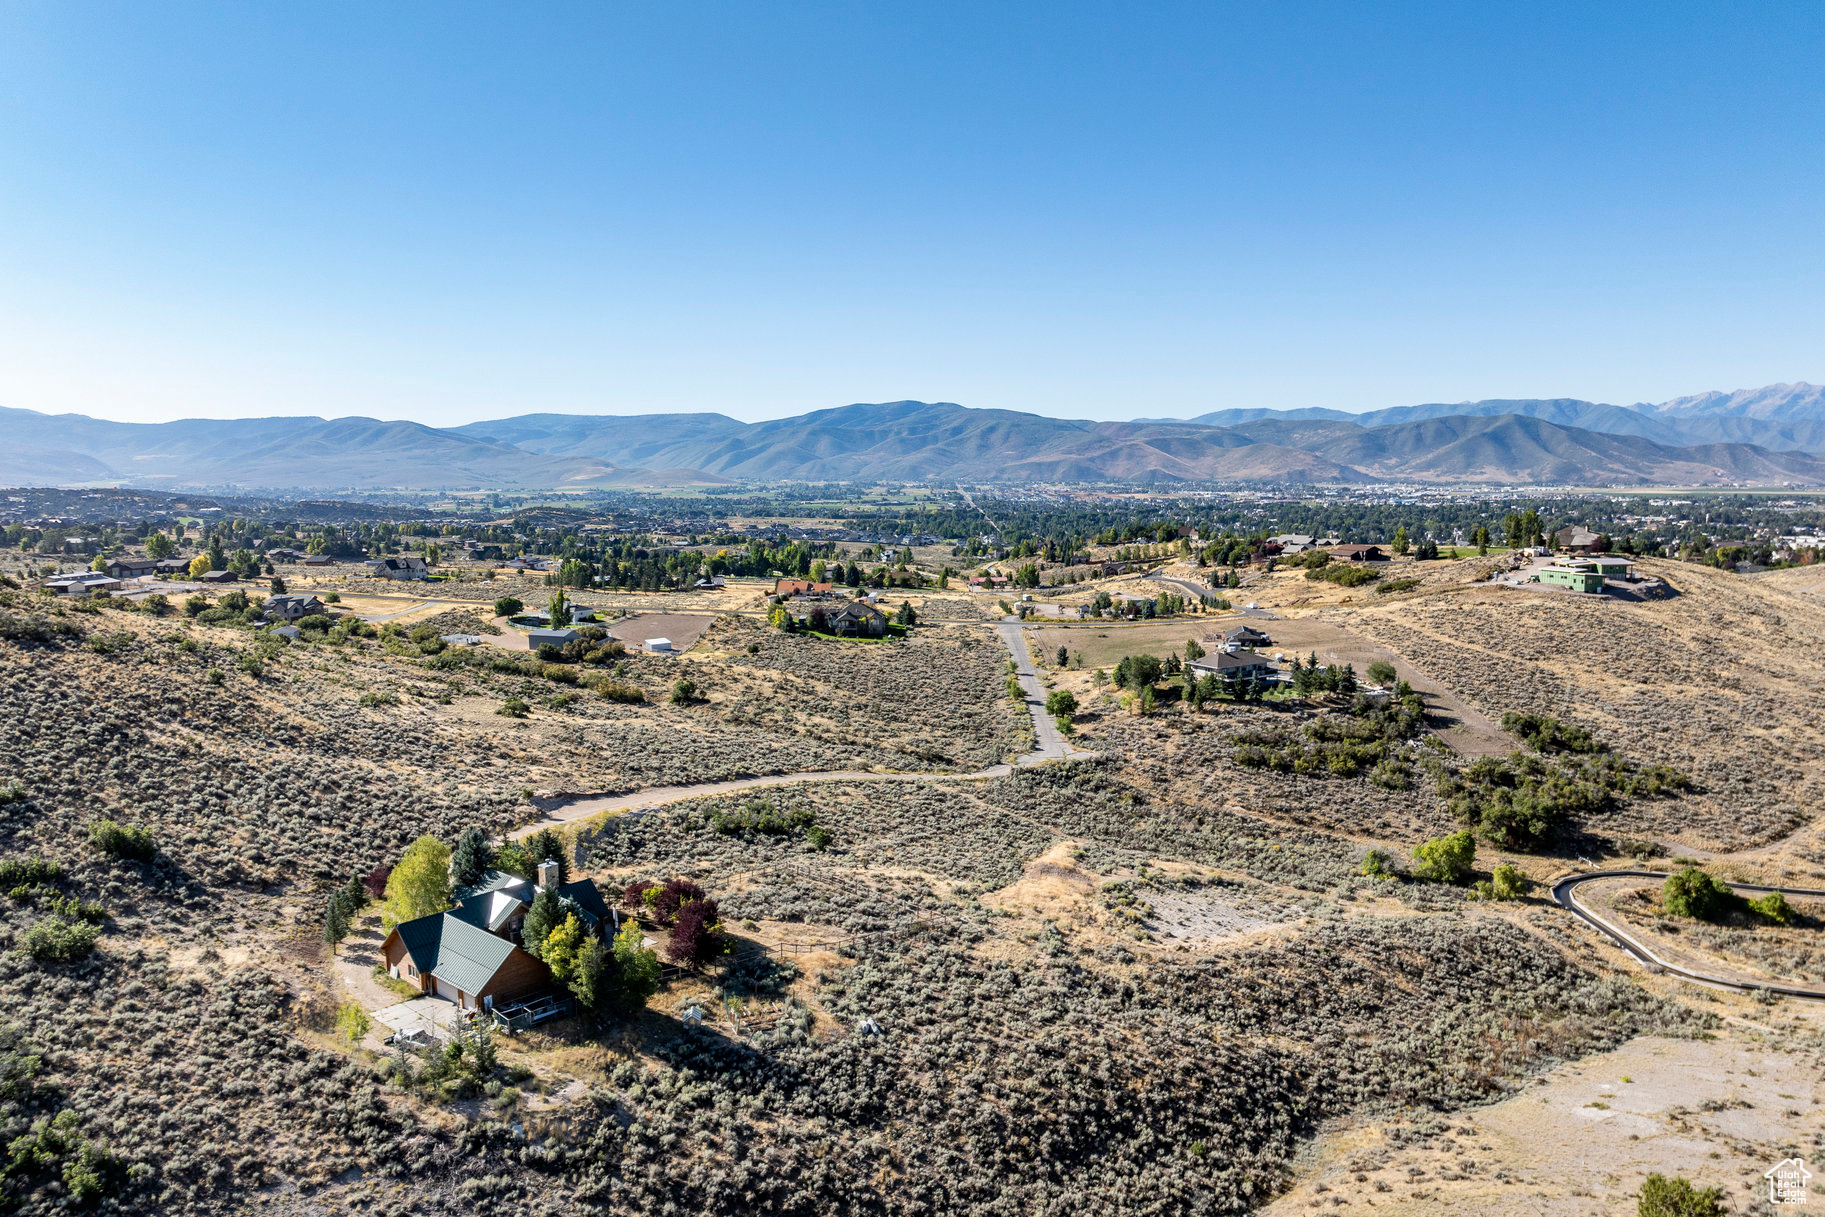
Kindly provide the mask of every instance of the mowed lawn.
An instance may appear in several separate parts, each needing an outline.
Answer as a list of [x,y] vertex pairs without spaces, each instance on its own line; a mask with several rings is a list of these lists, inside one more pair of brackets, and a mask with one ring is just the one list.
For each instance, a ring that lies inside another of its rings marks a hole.
[[1111,667],[1125,656],[1144,654],[1163,658],[1170,653],[1182,654],[1186,640],[1200,640],[1208,647],[1208,640],[1220,630],[1232,629],[1242,618],[1211,615],[1190,615],[1128,624],[1108,622],[1028,627],[1027,638],[1036,662],[1055,666],[1057,647],[1066,646],[1072,655],[1072,666]]

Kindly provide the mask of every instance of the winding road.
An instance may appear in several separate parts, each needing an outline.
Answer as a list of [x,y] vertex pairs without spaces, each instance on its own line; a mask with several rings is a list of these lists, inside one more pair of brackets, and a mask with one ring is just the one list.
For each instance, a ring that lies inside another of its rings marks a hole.
[[1055,761],[1090,758],[1093,754],[1070,744],[1044,709],[1046,690],[1038,674],[1017,617],[1009,617],[996,624],[997,633],[1013,661],[1024,701],[1032,720],[1036,748],[1010,762],[968,773],[884,772],[861,770],[813,771],[759,776],[716,782],[648,788],[626,794],[570,800],[546,809],[544,818],[511,831],[507,839],[518,839],[540,830],[604,814],[637,815],[674,802],[776,786],[814,782],[915,781],[980,781],[1011,775],[1015,770]]
[[[1744,992],[1766,991],[1786,996],[1825,1000],[1825,990],[1801,988],[1773,983],[1753,983],[1695,971],[1670,962],[1661,957],[1638,937],[1578,902],[1575,890],[1584,884],[1600,880],[1634,878],[1664,880],[1669,872],[1630,869],[1597,871],[1568,876],[1557,880],[1551,890],[1554,901],[1614,941],[1638,960],[1697,983]],[[1825,897],[1825,889],[1780,888],[1731,882],[1730,887],[1738,893],[1781,893],[1786,896]]]

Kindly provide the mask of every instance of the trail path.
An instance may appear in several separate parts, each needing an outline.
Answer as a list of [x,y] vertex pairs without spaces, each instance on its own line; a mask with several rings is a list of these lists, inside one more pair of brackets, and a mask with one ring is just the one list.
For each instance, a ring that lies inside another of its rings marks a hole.
[[1094,754],[1070,745],[1044,707],[1046,691],[1035,668],[1017,617],[1009,617],[996,625],[997,633],[1015,663],[1019,682],[1033,725],[1036,748],[1010,762],[968,773],[882,772],[859,770],[814,771],[768,775],[717,782],[648,788],[614,796],[580,798],[549,808],[542,819],[509,832],[508,839],[518,839],[540,830],[604,814],[637,815],[674,802],[708,796],[732,794],[747,790],[810,782],[925,781],[978,781],[1007,776],[1017,769],[1067,759],[1086,759]]

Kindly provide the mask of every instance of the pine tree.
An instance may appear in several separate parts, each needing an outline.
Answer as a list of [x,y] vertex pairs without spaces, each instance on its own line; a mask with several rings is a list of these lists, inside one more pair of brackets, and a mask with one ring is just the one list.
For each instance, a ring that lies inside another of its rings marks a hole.
[[459,840],[452,859],[453,881],[458,888],[472,887],[479,883],[493,862],[493,852],[485,834],[479,828],[471,827],[465,831]]
[[349,919],[343,904],[343,892],[339,891],[329,899],[324,929],[324,941],[330,945],[333,953],[350,932]]

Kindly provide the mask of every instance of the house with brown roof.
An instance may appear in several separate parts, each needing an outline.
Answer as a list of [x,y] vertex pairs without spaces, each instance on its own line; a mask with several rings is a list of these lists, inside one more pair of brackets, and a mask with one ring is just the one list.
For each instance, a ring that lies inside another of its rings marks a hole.
[[773,596],[827,596],[833,594],[834,585],[827,581],[817,582],[791,578],[781,578],[776,581]]
[[1346,544],[1333,547],[1330,551],[1333,558],[1344,561],[1365,562],[1378,562],[1386,560],[1386,556],[1379,546],[1371,544]]

